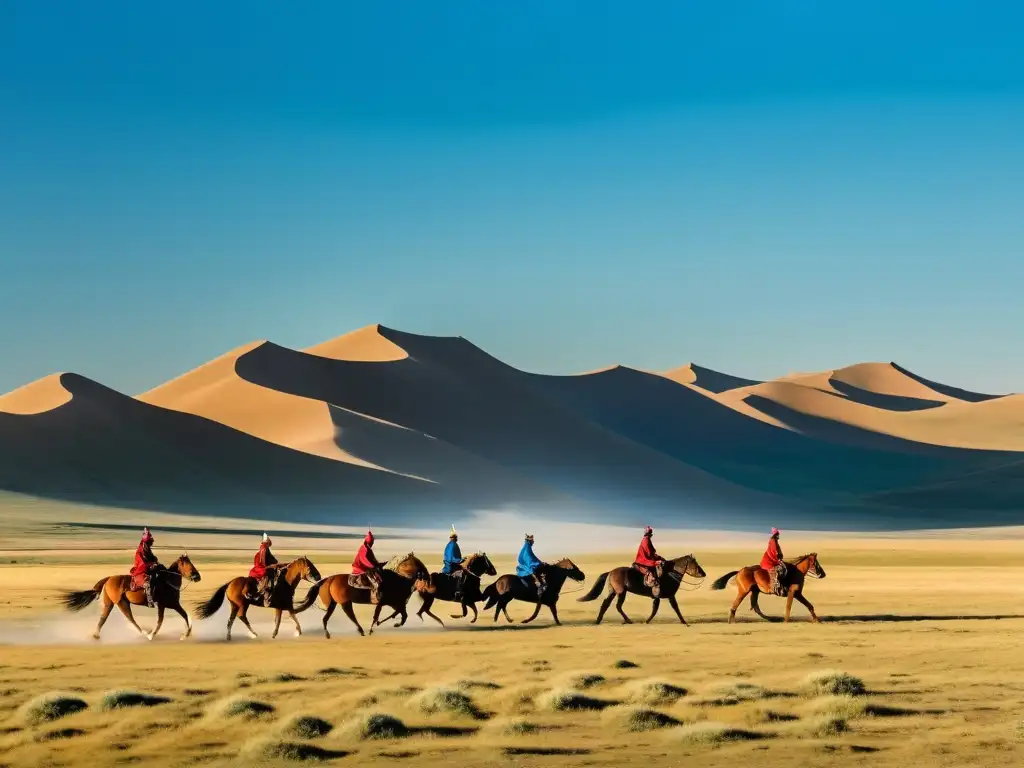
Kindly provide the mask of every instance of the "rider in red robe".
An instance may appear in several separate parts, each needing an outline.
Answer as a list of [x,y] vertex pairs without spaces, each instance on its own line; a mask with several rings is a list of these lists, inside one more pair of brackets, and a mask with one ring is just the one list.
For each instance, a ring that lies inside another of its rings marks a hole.
[[152,549],[154,539],[147,526],[143,532],[142,537],[135,553],[134,563],[130,572],[131,578],[130,590],[144,589],[148,606],[152,607],[155,603],[152,576],[160,567],[158,559]]
[[370,589],[371,593],[371,601],[377,603],[380,599],[380,586],[382,581],[381,566],[372,550],[374,539],[372,531],[368,531],[352,563],[351,571],[350,584],[359,588]]
[[257,581],[257,594],[261,597],[264,606],[270,606],[272,594],[276,580],[277,569],[270,567],[277,565],[278,561],[271,551],[272,542],[268,535],[264,532],[262,542],[254,558],[254,564],[249,573],[249,577]]
[[633,566],[644,575],[646,584],[651,588],[653,597],[657,598],[660,594],[660,580],[665,559],[656,552],[652,539],[654,530],[648,525],[645,530],[634,561]]
[[783,579],[786,572],[786,565],[783,560],[783,553],[779,542],[780,530],[773,527],[767,548],[761,560],[760,567],[769,573],[771,581],[771,589],[773,594],[782,595],[785,589]]

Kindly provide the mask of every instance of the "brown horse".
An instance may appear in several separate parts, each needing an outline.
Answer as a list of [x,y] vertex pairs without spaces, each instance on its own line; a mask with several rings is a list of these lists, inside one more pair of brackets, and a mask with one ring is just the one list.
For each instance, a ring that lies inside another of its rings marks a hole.
[[702,579],[707,575],[692,554],[666,561],[660,583],[660,596],[655,598],[650,587],[645,584],[643,574],[632,566],[616,568],[600,575],[589,593],[579,598],[578,602],[588,602],[596,599],[607,584],[608,592],[599,610],[595,623],[600,624],[613,599],[617,597],[616,608],[627,625],[633,622],[624,612],[622,607],[628,592],[653,599],[652,611],[645,623],[649,624],[655,617],[660,606],[661,599],[666,599],[675,612],[682,624],[687,625],[676,600],[676,594],[685,575]]
[[[467,558],[464,567],[466,572],[463,577],[463,590],[459,600],[455,598],[455,580],[451,574],[431,573],[428,582],[421,582],[422,586],[417,588],[422,600],[422,604],[416,615],[421,619],[425,613],[443,626],[443,622],[429,610],[435,600],[461,603],[462,614],[450,614],[451,618],[466,618],[469,608],[473,609],[473,617],[470,623],[475,623],[478,617],[478,613],[475,603],[483,599],[480,581],[483,575],[497,576],[495,567],[485,553],[475,553]],[[380,623],[384,623],[398,614],[397,609],[387,618],[381,619]]]
[[[255,593],[255,580],[247,576],[241,576],[233,579],[219,588],[208,601],[196,608],[196,616],[202,620],[213,616],[221,607],[226,597],[230,605],[230,614],[227,624],[226,639],[230,641],[232,625],[237,616],[247,629],[251,638],[257,637],[247,618],[247,611],[251,606],[264,607],[262,602],[254,602],[250,596]],[[283,611],[287,611],[296,628],[295,635],[300,636],[302,631],[293,607],[294,594],[300,580],[317,581],[321,578],[318,570],[305,555],[280,568],[281,572],[273,589],[270,606],[275,612],[275,623],[272,638],[276,638],[279,630]]]
[[[749,592],[752,609],[765,620],[772,620],[762,612],[758,604],[759,593],[772,594],[770,578],[768,571],[755,565],[725,574],[711,585],[710,590],[722,590],[735,575],[738,589],[738,594],[731,607],[729,623],[734,623],[736,611]],[[810,553],[787,563],[788,567],[783,582],[786,589],[785,623],[790,621],[792,601],[795,599],[809,610],[812,622],[820,622],[813,605],[802,595],[806,577],[823,578],[827,575],[818,560],[817,553]]]
[[202,578],[186,553],[181,556],[168,567],[157,571],[152,575],[154,599],[157,610],[157,624],[148,634],[134,621],[131,605],[146,607],[146,596],[143,589],[130,590],[132,579],[130,575],[105,576],[90,590],[63,592],[60,599],[66,608],[75,612],[81,611],[102,595],[103,603],[100,616],[93,638],[100,639],[100,632],[115,604],[134,628],[152,641],[163,624],[165,608],[170,608],[178,613],[186,622],[186,630],[179,639],[184,640],[192,634],[192,621],[180,603],[180,592],[189,582],[199,582]]
[[483,591],[483,597],[486,598],[485,609],[495,608],[494,621],[503,612],[509,623],[513,622],[507,611],[507,605],[513,600],[535,603],[537,606],[532,615],[521,623],[531,623],[538,615],[542,605],[546,605],[551,612],[556,625],[560,625],[556,605],[560,591],[566,579],[570,578],[576,581],[583,581],[586,575],[567,557],[554,564],[545,564],[539,569],[546,580],[546,588],[541,599],[537,598],[537,590],[531,580],[527,581],[515,574],[507,574],[500,577]]
[[[414,588],[424,588],[429,577],[428,568],[412,552],[404,557],[394,557],[381,571],[380,602],[376,604],[369,634],[382,622],[378,619],[384,606],[390,607],[402,617],[395,627],[401,627],[408,619],[406,604]],[[350,574],[340,573],[320,580],[310,588],[302,602],[294,608],[296,613],[304,611],[316,604],[326,611],[323,620],[325,636],[330,639],[328,623],[335,609],[339,606],[356,627],[361,636],[366,636],[354,612],[353,604],[372,604],[371,590],[350,586],[349,581]]]

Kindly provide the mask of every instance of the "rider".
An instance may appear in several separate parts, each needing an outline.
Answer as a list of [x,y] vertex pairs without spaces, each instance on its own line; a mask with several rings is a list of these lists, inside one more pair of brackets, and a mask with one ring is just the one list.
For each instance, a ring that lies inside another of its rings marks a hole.
[[538,600],[539,601],[546,587],[546,581],[543,574],[540,570],[544,563],[537,557],[533,551],[534,536],[526,533],[524,543],[519,553],[518,557],[516,575],[523,579],[532,578],[537,590]]
[[770,574],[772,594],[781,596],[785,594],[784,578],[786,573],[786,565],[783,559],[783,553],[779,542],[780,530],[773,527],[767,548],[759,566]]
[[130,588],[134,590],[140,587],[144,589],[148,608],[155,606],[154,589],[152,576],[160,567],[158,559],[152,549],[154,539],[148,528],[145,527],[139,544],[136,550],[134,564],[131,573],[132,578]]
[[652,539],[654,530],[648,525],[645,530],[634,561],[633,566],[644,575],[644,582],[652,589],[652,596],[656,598],[660,596],[660,579],[664,565],[665,559],[656,552]]
[[375,538],[369,529],[353,561],[351,571],[352,577],[359,577],[349,581],[354,585],[364,589],[368,588],[371,592],[371,602],[380,603],[380,589],[382,580],[381,565],[377,560],[372,550]]
[[450,576],[454,585],[454,599],[457,601],[461,600],[464,579],[466,574],[463,564],[465,560],[462,556],[458,541],[458,536],[456,530],[452,524],[449,540],[444,552],[442,573]]
[[257,581],[257,595],[261,596],[263,605],[269,607],[276,579],[277,569],[270,567],[278,564],[278,560],[271,551],[272,542],[267,533],[264,532],[261,544],[254,558],[254,564],[249,573],[249,577]]

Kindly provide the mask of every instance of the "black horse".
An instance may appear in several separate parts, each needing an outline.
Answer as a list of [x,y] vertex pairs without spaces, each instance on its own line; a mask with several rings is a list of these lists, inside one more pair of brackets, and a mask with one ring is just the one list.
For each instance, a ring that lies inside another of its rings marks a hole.
[[539,600],[537,589],[534,584],[526,582],[518,575],[508,574],[502,576],[484,590],[483,595],[486,599],[485,609],[495,608],[495,622],[503,612],[508,621],[513,622],[507,611],[507,605],[513,600],[535,603],[537,607],[529,618],[525,619],[522,623],[528,623],[534,620],[539,613],[542,605],[549,608],[556,624],[560,625],[556,606],[560,591],[567,577],[579,582],[585,580],[585,575],[570,559],[566,558],[554,564],[544,564],[540,569],[546,583],[546,588]]

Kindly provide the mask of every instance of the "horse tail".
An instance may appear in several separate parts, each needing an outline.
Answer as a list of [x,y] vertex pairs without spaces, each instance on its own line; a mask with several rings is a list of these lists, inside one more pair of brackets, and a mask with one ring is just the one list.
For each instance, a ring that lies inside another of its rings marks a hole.
[[498,597],[498,593],[496,583],[493,583],[484,589],[482,595],[486,600],[484,607],[485,610],[493,607],[497,603]]
[[586,602],[595,600],[600,595],[604,588],[609,574],[611,572],[605,572],[598,577],[590,591],[585,595],[578,598],[577,601],[582,602]]
[[727,573],[712,583],[710,587],[711,590],[722,590],[730,580],[740,572],[737,570]]
[[216,613],[222,606],[230,581],[221,586],[211,597],[208,601],[196,607],[195,614],[199,619],[205,619],[210,617]]
[[62,593],[60,600],[68,610],[75,612],[81,611],[97,599],[101,594],[107,580],[107,577],[99,581],[92,589],[80,591],[69,591]]
[[317,601],[320,589],[322,585],[330,576],[313,584],[308,590],[303,600],[300,604],[293,606],[293,611],[296,613],[302,612],[308,609]]

